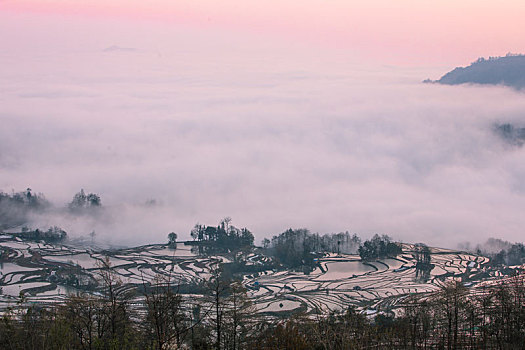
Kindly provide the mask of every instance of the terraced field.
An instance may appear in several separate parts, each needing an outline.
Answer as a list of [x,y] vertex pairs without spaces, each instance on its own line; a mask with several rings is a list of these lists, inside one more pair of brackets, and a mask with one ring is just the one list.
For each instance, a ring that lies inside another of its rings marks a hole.
[[[481,283],[498,277],[499,271],[493,271],[487,268],[488,258],[445,249],[431,248],[431,256],[434,267],[424,279],[417,271],[412,245],[403,245],[403,255],[392,258],[363,263],[358,256],[329,254],[317,260],[316,269],[308,274],[301,272],[268,270],[244,276],[243,282],[258,311],[267,315],[287,314],[296,311],[304,311],[312,313],[340,310],[353,305],[370,314],[383,310],[395,310],[397,304],[410,294],[436,291],[445,281],[452,279],[462,280],[469,288],[476,288]],[[17,302],[22,291],[29,302],[48,303],[61,302],[67,294],[83,291],[97,294],[96,279],[106,256],[124,284],[122,288],[135,289],[159,275],[168,277],[177,283],[195,285],[209,278],[211,268],[219,262],[230,262],[231,257],[223,256],[206,257],[195,255],[188,246],[179,243],[178,249],[171,249],[164,245],[151,245],[134,248],[106,251],[99,249],[21,241],[9,235],[0,235],[0,289],[0,310]],[[264,265],[270,258],[254,253],[244,256],[247,265]]]
[[415,267],[415,260],[411,252],[414,246],[404,245],[404,255],[393,258],[364,263],[360,261],[359,256],[350,255],[328,256],[319,260],[319,267],[308,275],[290,272],[267,272],[255,278],[245,277],[245,283],[253,289],[249,292],[256,301],[258,309],[262,312],[284,311],[300,307],[310,312],[319,312],[323,313],[340,310],[352,305],[365,310],[370,314],[382,310],[394,309],[399,301],[410,294],[436,291],[447,279],[460,279],[475,287],[477,274],[485,270],[485,265],[489,260],[485,257],[441,249],[432,249],[432,262],[435,266],[427,280],[419,277]]
[[190,247],[182,245],[177,249],[170,249],[163,245],[152,245],[135,248],[110,251],[86,249],[65,245],[53,245],[23,241],[8,235],[1,235],[0,240],[1,253],[0,258],[0,309],[18,301],[20,292],[23,292],[28,302],[54,303],[62,301],[67,294],[85,291],[97,293],[96,279],[106,257],[126,289],[135,289],[159,275],[174,279],[174,283],[189,284],[209,277],[209,264],[224,260],[220,257],[201,258],[192,253]]

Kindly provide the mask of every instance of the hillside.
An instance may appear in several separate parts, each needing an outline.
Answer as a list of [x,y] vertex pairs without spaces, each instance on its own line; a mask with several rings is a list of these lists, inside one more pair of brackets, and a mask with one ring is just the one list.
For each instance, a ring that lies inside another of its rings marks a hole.
[[[84,348],[87,341],[98,345],[93,349],[109,349],[109,343],[120,349],[261,349],[385,349],[385,344],[395,344],[390,349],[434,348],[477,349],[520,349],[524,340],[525,288],[522,263],[525,255],[525,246],[497,240],[490,241],[487,247],[501,251],[490,258],[482,255],[484,248],[472,253],[428,247],[423,244],[395,244],[400,248],[393,256],[372,258],[368,253],[363,260],[363,247],[373,248],[375,243],[385,242],[384,238],[373,238],[363,243],[358,254],[323,253],[313,260],[314,269],[290,269],[280,264],[277,257],[268,255],[273,249],[255,247],[234,252],[200,254],[202,242],[197,241],[150,245],[123,249],[102,250],[92,247],[21,239],[18,234],[1,233],[0,241],[0,349],[45,348],[26,345],[31,341],[46,345],[45,349]],[[502,340],[500,336],[504,331],[511,335]]]
[[417,245],[403,244],[399,254],[391,257],[364,261],[358,255],[327,253],[315,260],[314,270],[305,272],[288,269],[276,263],[274,259],[258,248],[233,254],[199,255],[196,241],[180,244],[174,249],[159,244],[115,250],[106,250],[20,239],[9,234],[0,234],[0,311],[18,300],[19,293],[23,291],[27,301],[44,305],[57,302],[65,302],[68,294],[83,293],[93,294],[102,293],[100,279],[106,260],[120,283],[120,288],[138,296],[144,284],[151,284],[159,276],[175,281],[181,294],[204,298],[208,292],[203,287],[212,276],[216,263],[221,262],[223,270],[232,272],[235,278],[241,281],[257,313],[282,317],[301,311],[308,313],[319,311],[326,313],[344,310],[350,305],[362,311],[392,310],[409,294],[422,294],[435,292],[447,281],[460,280],[472,290],[498,279],[503,274],[515,274],[514,269],[491,266],[489,258],[485,256],[439,248],[428,248],[428,272],[418,266],[422,263]]
[[435,82],[440,84],[453,85],[465,84],[502,85],[511,87],[519,90],[525,87],[525,55],[508,55],[504,57],[492,57],[488,59],[481,58],[474,62],[469,67],[458,67],[446,74]]

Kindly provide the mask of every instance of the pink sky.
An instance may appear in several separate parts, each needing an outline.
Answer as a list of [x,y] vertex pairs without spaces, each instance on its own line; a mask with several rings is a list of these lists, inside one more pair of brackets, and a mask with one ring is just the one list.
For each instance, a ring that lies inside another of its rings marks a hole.
[[479,0],[442,0],[438,2],[415,0],[381,0],[369,1],[333,0],[328,2],[319,0],[280,0],[258,1],[224,0],[219,1],[203,0],[181,1],[155,0],[150,1],[116,0],[111,1],[93,0],[84,3],[61,0],[3,0],[0,6],[5,11],[21,13],[27,12],[56,13],[72,16],[114,18],[124,19],[131,22],[156,20],[179,24],[189,24],[200,28],[221,29],[260,34],[310,45],[353,51],[383,63],[402,64],[412,64],[467,63],[480,56],[502,55],[508,52],[525,52],[523,16],[525,12],[525,2],[518,0],[491,1]]

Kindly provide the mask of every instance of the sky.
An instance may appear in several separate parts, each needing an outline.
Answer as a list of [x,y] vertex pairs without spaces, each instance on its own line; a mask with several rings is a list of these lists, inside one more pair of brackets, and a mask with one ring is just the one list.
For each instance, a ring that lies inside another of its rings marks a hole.
[[[87,18],[93,25],[97,20],[122,21],[135,24],[139,28],[152,22],[169,24],[175,27],[183,25],[213,31],[229,31],[271,40],[284,40],[309,46],[333,50],[351,51],[363,58],[387,64],[453,64],[459,62],[467,63],[480,56],[500,55],[509,52],[522,52],[525,45],[520,34],[523,30],[522,18],[525,11],[525,4],[519,0],[504,0],[497,2],[485,0],[450,0],[432,1],[410,0],[375,0],[369,1],[333,0],[328,2],[319,0],[285,0],[255,1],[233,0],[216,1],[208,0],[180,1],[160,0],[145,1],[127,0],[94,0],[87,2],[64,0],[2,0],[0,8],[6,18],[20,14],[34,13],[48,15],[62,15],[73,21]],[[39,26],[39,20],[28,20],[23,31]],[[146,36],[141,30],[137,30],[133,36]],[[64,29],[69,25],[61,23]]]
[[525,222],[521,212],[525,204],[523,148],[505,142],[493,131],[496,124],[509,123],[524,128],[525,94],[504,87],[444,86],[420,83],[427,78],[436,79],[454,67],[468,64],[481,56],[503,55],[509,52],[525,52],[520,21],[525,5],[517,1],[396,1],[268,1],[262,2],[232,1],[92,1],[82,4],[70,1],[0,1],[0,191],[32,189],[41,192],[58,207],[66,205],[80,188],[99,194],[106,209],[104,218],[77,218],[57,213],[34,219],[34,226],[60,225],[72,235],[85,235],[96,229],[97,237],[119,245],[161,242],[173,230],[184,240],[195,223],[216,224],[225,216],[232,216],[234,225],[251,229],[258,240],[280,233],[290,227],[305,227],[317,233],[351,231],[366,236],[384,232],[399,240],[452,247],[464,241],[479,242],[492,236],[514,241],[520,240]]

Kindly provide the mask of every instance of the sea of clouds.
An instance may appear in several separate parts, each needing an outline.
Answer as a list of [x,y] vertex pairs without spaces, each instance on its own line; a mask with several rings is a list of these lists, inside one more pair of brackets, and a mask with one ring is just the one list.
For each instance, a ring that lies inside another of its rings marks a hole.
[[3,38],[0,58],[0,191],[31,189],[44,194],[57,207],[64,207],[81,188],[101,195],[106,214],[96,218],[56,214],[34,217],[33,226],[59,225],[74,236],[96,231],[98,239],[121,245],[164,242],[168,232],[175,231],[184,240],[195,223],[216,224],[225,216],[233,217],[233,225],[251,228],[258,240],[292,228],[306,227],[315,232],[353,231],[366,237],[374,233],[387,233],[398,240],[452,247],[463,241],[481,242],[492,235],[515,242],[523,237],[525,198],[525,148],[507,143],[493,131],[498,122],[525,126],[525,94],[501,87],[447,86],[420,83],[424,78],[436,78],[445,73],[444,67],[402,68],[351,62],[339,56],[302,49],[294,50],[265,44],[231,41],[201,33],[189,41],[185,33],[165,35],[149,46],[146,35],[136,39],[124,30],[106,38],[101,30],[82,34],[63,33],[51,26],[48,33],[58,36],[49,38],[35,29],[14,43]]

